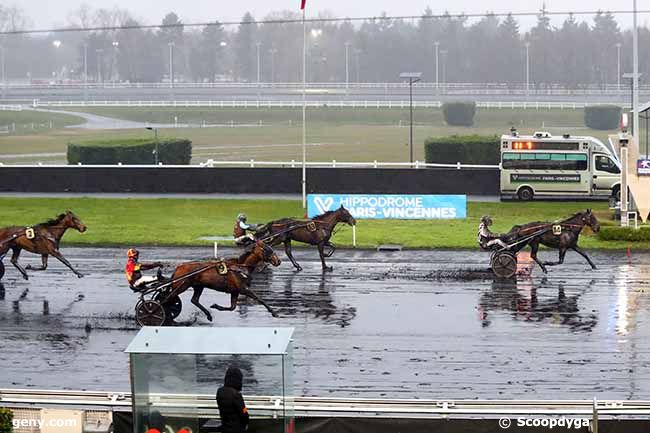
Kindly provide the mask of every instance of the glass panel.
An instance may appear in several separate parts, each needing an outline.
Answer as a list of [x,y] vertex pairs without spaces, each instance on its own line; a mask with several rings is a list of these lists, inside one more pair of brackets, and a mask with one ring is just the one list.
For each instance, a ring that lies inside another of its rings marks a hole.
[[511,153],[504,153],[503,156],[503,160],[516,160],[520,159],[520,155],[519,154]]

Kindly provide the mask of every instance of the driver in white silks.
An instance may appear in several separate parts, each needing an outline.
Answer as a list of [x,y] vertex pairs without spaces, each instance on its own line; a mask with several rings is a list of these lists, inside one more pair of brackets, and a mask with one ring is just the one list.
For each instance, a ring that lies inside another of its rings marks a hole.
[[507,244],[501,239],[502,235],[494,233],[489,230],[489,226],[492,225],[492,219],[488,216],[482,216],[480,222],[478,232],[478,242],[480,246],[484,249],[493,249],[494,246],[498,246],[503,248],[507,248]]

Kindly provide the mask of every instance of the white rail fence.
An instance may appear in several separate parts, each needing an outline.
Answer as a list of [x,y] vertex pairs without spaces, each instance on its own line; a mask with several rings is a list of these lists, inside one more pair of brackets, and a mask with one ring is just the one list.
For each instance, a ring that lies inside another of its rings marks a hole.
[[[295,411],[296,416],[323,416],[327,415],[350,416],[354,415],[367,416],[384,416],[429,418],[452,417],[469,417],[492,418],[502,415],[521,416],[527,415],[570,416],[580,416],[596,421],[600,418],[635,417],[646,419],[650,413],[650,401],[642,400],[631,401],[615,400],[522,400],[464,400],[442,399],[435,400],[415,399],[352,399],[296,396],[287,398],[287,409]],[[81,408],[88,410],[100,408],[131,408],[131,393],[110,392],[66,391],[0,389],[0,405],[12,407],[39,406],[59,406]],[[156,394],[155,398],[158,406],[168,407],[177,411],[184,407],[197,409],[198,415],[213,417],[217,410],[214,395]],[[285,408],[285,399],[280,396],[252,396],[246,395],[247,405],[253,413],[280,416]]]
[[[227,108],[301,108],[303,103],[301,100],[291,100],[287,101],[275,100],[218,100],[214,101],[186,100],[166,101],[144,100],[94,100],[86,101],[82,100],[42,101],[35,99],[32,104],[32,108],[73,107],[125,107],[129,108],[148,107],[177,107],[181,108],[202,107]],[[502,109],[582,109],[586,106],[612,104],[603,102],[584,102],[530,101],[477,101],[475,105],[479,108]],[[340,100],[308,100],[305,105],[310,108],[373,108],[404,109],[409,108],[410,104],[408,100],[381,101],[356,100],[352,101]],[[440,108],[444,102],[437,100],[429,101],[413,101],[413,108]],[[625,108],[631,107],[629,103],[617,104]]]
[[[42,163],[32,164],[4,164],[0,161],[0,167],[15,168],[60,167],[73,169],[80,168],[112,168],[135,169],[139,168],[184,169],[192,168],[196,169],[220,167],[246,167],[253,168],[258,167],[297,168],[302,167],[302,162],[294,160],[288,161],[259,161],[252,159],[245,161],[215,160],[210,159],[197,165],[164,165],[160,163],[156,165],[84,165],[80,163],[75,165],[46,164]],[[467,169],[475,169],[498,170],[501,165],[486,165],[464,164],[459,162],[455,164],[427,163],[423,161],[405,162],[382,162],[378,161],[366,162],[345,162],[333,160],[332,161],[306,162],[306,167],[311,168],[411,168],[415,169],[438,168],[462,170]]]

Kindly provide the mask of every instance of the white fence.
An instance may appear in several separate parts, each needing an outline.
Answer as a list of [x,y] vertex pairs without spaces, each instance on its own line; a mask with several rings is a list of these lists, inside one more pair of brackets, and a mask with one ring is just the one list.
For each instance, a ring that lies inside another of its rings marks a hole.
[[[48,101],[42,101],[35,99],[32,104],[33,108],[46,107],[127,107],[131,108],[146,107],[177,107],[181,108],[200,107],[229,108],[300,108],[303,104],[302,100],[285,101],[277,100],[228,100],[208,101],[190,100],[162,101],[132,100]],[[479,101],[475,103],[478,108],[507,109],[582,109],[586,106],[599,105],[608,105],[612,103],[588,102],[524,101]],[[381,101],[356,100],[352,101],[342,100],[309,100],[304,104],[309,108],[341,108],[402,109],[409,108],[410,104],[409,100]],[[413,101],[413,108],[440,108],[444,102],[437,100],[429,101]],[[625,108],[630,108],[630,103],[618,104]]]
[[14,105],[0,105],[0,111],[16,111],[16,112],[24,110],[22,109],[24,108],[20,105]]
[[[83,165],[80,163],[76,165],[45,164],[41,163],[33,164],[4,164],[0,161],[0,167],[23,168],[46,167],[64,167],[72,169],[79,168],[122,168],[126,169],[135,168],[150,168],[155,167],[163,169],[178,168],[194,168],[198,169],[202,168],[227,167],[248,167],[252,168],[259,167],[294,168],[298,168],[302,167],[302,162],[294,160],[288,161],[257,161],[253,159],[245,161],[240,161],[218,160],[208,159],[207,161],[196,165],[164,165],[161,163],[157,165]],[[306,162],[305,166],[309,168],[412,168],[416,169],[433,168],[448,168],[460,170],[465,169],[475,169],[498,170],[501,165],[485,165],[463,164],[459,162],[455,164],[425,163],[424,161],[404,162],[381,162],[377,161],[367,162],[345,162],[333,160],[331,161],[320,161],[316,162],[312,161]]]

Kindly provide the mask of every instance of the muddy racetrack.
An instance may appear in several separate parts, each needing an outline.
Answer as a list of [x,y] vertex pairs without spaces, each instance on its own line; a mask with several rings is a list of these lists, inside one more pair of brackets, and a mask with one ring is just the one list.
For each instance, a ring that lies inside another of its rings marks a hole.
[[[212,324],[189,302],[190,292],[183,295],[184,309],[177,323],[194,326],[295,326],[294,387],[296,394],[339,397],[585,399],[593,398],[622,399],[650,399],[650,254],[633,254],[630,264],[624,253],[590,253],[600,269],[592,272],[578,255],[570,253],[564,266],[552,268],[546,277],[536,268],[532,278],[520,278],[516,284],[495,282],[485,271],[490,254],[464,251],[388,252],[338,250],[331,261],[335,271],[322,275],[315,250],[300,249],[295,252],[305,271],[296,274],[282,252],[283,265],[255,278],[254,288],[281,316],[275,320],[263,307],[244,300],[235,312],[214,312]],[[129,391],[128,357],[122,352],[137,331],[132,313],[137,297],[125,286],[123,249],[64,248],[64,253],[87,277],[80,280],[53,260],[47,272],[31,272],[31,281],[23,281],[6,259],[7,271],[0,289],[0,387],[30,387]],[[171,263],[208,256],[210,249],[142,249],[142,260],[159,260]],[[207,290],[203,295],[202,304],[228,304],[228,296]],[[22,264],[37,264],[38,257],[25,253]],[[253,384],[255,372],[252,366],[246,374]],[[215,372],[215,385],[223,372]],[[551,259],[551,252],[542,252],[544,258]]]

